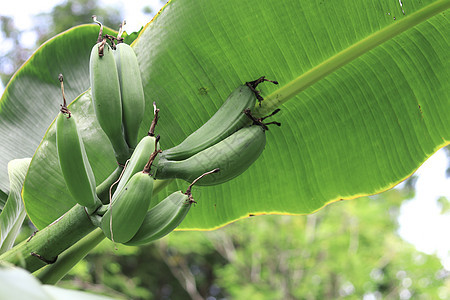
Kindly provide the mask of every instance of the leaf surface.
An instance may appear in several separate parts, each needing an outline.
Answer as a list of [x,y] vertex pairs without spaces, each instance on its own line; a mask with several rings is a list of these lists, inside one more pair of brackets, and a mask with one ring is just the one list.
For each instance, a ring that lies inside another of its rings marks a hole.
[[[409,176],[430,156],[450,141],[449,86],[448,0],[405,2],[401,8],[397,1],[329,1],[317,0],[272,2],[230,0],[223,2],[173,0],[169,2],[156,18],[144,28],[134,45],[140,65],[147,103],[145,117],[138,136],[144,136],[150,124],[154,100],[161,109],[157,132],[161,135],[161,148],[167,148],[177,144],[209,119],[233,90],[242,83],[262,76],[279,81],[279,87],[266,82],[258,87],[266,99],[258,109],[261,114],[280,106],[282,112],[272,118],[282,123],[281,128],[271,127],[267,134],[267,144],[263,155],[244,174],[229,182],[215,187],[194,187],[193,194],[197,203],[179,229],[212,229],[253,214],[304,214],[313,212],[331,202],[380,192],[395,185]],[[44,194],[36,198],[39,180],[35,179],[33,187],[23,192],[27,210],[36,226],[44,226],[66,211],[65,205],[47,200]],[[37,157],[48,160],[40,165],[53,175],[52,183],[46,185],[49,197],[64,201],[65,188],[51,154],[52,140],[48,133],[32,160],[32,167]],[[91,149],[89,157],[99,180],[115,167],[111,160],[110,148],[96,149],[103,134],[94,127],[83,138]],[[85,124],[95,124],[88,93],[76,101],[71,111],[83,115]],[[176,182],[167,188],[166,193],[188,187],[186,183]],[[45,212],[33,210],[45,204]]]
[[[50,124],[58,113],[62,99],[58,77],[61,72],[64,76],[64,83],[66,98],[70,102],[88,89],[90,85],[89,80],[89,54],[98,37],[99,25],[81,25],[68,30],[54,37],[39,47],[34,53],[15,74],[8,84],[0,100],[0,158],[0,191],[8,191],[7,163],[14,158],[31,157],[35,151]],[[105,27],[104,32],[110,34],[115,34],[115,32]]]
[[17,159],[13,160],[8,163],[8,168],[10,187],[10,192],[4,208],[0,214],[0,254],[4,253],[12,247],[21,227],[26,215],[21,195],[22,188],[26,173],[30,164],[31,158],[26,158],[24,159]]
[[267,102],[262,104],[261,111],[268,112],[281,104],[282,113],[273,118],[282,123],[281,128],[272,127],[267,134],[267,146],[261,158],[243,175],[227,183],[211,188],[194,188],[193,193],[198,203],[180,226],[184,229],[214,228],[251,214],[298,214],[311,213],[330,202],[376,193],[394,186],[409,176],[435,151],[450,142],[449,90],[448,11],[450,1],[407,1],[401,8],[398,1],[230,1],[212,6],[208,1],[170,1],[158,18],[148,25],[134,44],[141,65],[147,100],[158,102],[162,112],[159,129],[163,149],[175,145],[200,126],[214,113],[231,91],[241,83],[263,76],[280,81],[280,87],[266,83],[260,87]]

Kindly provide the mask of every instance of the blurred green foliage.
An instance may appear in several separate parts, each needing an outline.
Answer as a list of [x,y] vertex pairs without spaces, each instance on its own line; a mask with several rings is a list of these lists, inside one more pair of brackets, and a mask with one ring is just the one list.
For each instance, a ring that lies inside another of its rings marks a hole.
[[403,200],[412,194],[409,188],[391,190],[377,196],[335,203],[312,215],[304,216],[260,216],[248,218],[211,232],[174,232],[160,241],[141,247],[128,247],[105,241],[83,261],[61,282],[60,286],[84,289],[101,292],[124,299],[323,299],[361,299],[365,297],[372,299],[447,299],[450,295],[450,272],[445,270],[437,257],[419,252],[411,245],[401,239],[397,233],[399,208]]
[[446,214],[450,212],[450,203],[449,199],[443,196],[441,196],[441,197],[437,199],[438,206],[439,206],[441,210],[441,214]]

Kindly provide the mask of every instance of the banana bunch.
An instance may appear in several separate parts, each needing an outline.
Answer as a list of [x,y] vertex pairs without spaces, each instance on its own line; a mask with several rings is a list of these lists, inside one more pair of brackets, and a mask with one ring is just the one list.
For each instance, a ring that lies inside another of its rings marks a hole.
[[61,73],[59,76],[63,98],[63,104],[56,120],[56,140],[57,152],[62,173],[66,184],[74,200],[79,204],[86,207],[91,212],[97,209],[101,204],[96,194],[96,185],[94,175],[86,154],[85,148],[77,127],[74,115],[68,110],[64,92],[63,77]]
[[185,193],[181,191],[174,192],[148,211],[142,224],[137,232],[129,241],[124,244],[129,245],[140,245],[149,243],[163,237],[174,230],[178,226],[188,213],[193,203],[197,203],[193,199],[191,192],[192,186],[204,176],[219,172],[218,168],[211,171],[205,172],[192,182]]
[[264,149],[266,141],[265,130],[262,126],[256,125],[250,125],[239,130],[223,140],[212,146],[184,160],[176,161],[168,160],[164,158],[160,158],[155,177],[159,179],[179,178],[187,181],[191,181],[208,170],[215,168],[222,170],[217,174],[206,177],[197,184],[200,185],[216,185],[228,181],[244,172],[260,155]]
[[250,119],[243,114],[244,109],[255,107],[256,98],[252,90],[246,85],[241,85],[231,93],[225,102],[213,116],[203,125],[175,147],[165,150],[161,153],[161,157],[167,160],[178,161],[188,158],[217,143],[230,135],[234,132],[250,123]]
[[[237,177],[253,164],[265,149],[267,124],[281,125],[277,122],[263,123],[263,120],[279,111],[278,110],[266,117],[257,119],[250,114],[257,101],[263,100],[256,88],[258,84],[267,81],[278,84],[262,77],[237,87],[228,97],[222,106],[207,122],[175,147],[162,151],[159,145],[159,135],[155,137],[154,133],[159,111],[154,103],[154,118],[148,134],[138,142],[138,132],[144,116],[145,106],[144,92],[137,58],[132,48],[122,42],[123,23],[116,38],[107,35],[103,36],[103,25],[93,17],[94,21],[100,25],[99,38],[91,51],[89,67],[93,106],[98,122],[112,144],[119,166],[108,178],[119,178],[114,192],[114,184],[108,179],[100,185],[102,190],[101,197],[107,204],[103,205],[96,193],[95,178],[73,116],[67,107],[64,91],[62,74],[60,78],[63,100],[61,111],[56,120],[56,138],[58,157],[65,182],[75,201],[86,208],[92,223],[101,228],[106,237],[115,242],[131,245],[145,244],[165,236],[176,228],[185,217],[194,202],[191,191],[193,185],[217,185]],[[191,182],[186,192],[178,191],[171,194],[150,209],[153,193],[159,191],[164,184],[155,184],[155,180],[163,180],[177,178]],[[105,189],[109,188],[109,195],[104,197]]]
[[255,89],[258,84],[264,81],[274,82],[262,77],[254,81],[250,82],[235,89],[216,113],[201,127],[178,145],[170,149],[162,151],[157,167],[155,178],[162,179],[179,178],[189,182],[211,169],[219,168],[222,172],[204,178],[197,185],[216,185],[232,179],[244,172],[261,154],[264,149],[266,141],[265,131],[267,130],[267,124],[281,124],[274,122],[263,124],[263,120],[279,111],[279,110],[266,117],[258,119],[251,116],[250,109],[255,106],[256,99],[263,100]]
[[[145,102],[143,88],[138,64],[136,56],[132,48],[126,44],[120,43],[116,46],[113,44],[114,49],[108,44],[105,37],[103,37],[103,25],[94,18],[94,21],[101,25],[97,44],[92,47],[90,58],[90,80],[93,104],[95,113],[100,126],[108,137],[113,147],[118,162],[122,164],[130,157],[130,148],[132,149],[136,146],[137,142],[138,131],[142,121],[145,107]],[[120,34],[123,32],[121,28],[117,40],[121,42]]]
[[184,160],[202,151],[224,139],[245,126],[251,124],[250,119],[243,113],[247,109],[251,109],[255,106],[256,100],[263,101],[255,87],[261,82],[268,81],[278,85],[278,82],[265,79],[263,76],[256,80],[249,82],[236,88],[228,97],[224,103],[214,115],[203,125],[197,130],[186,138],[183,142],[172,148],[165,150],[161,153],[161,157],[167,160],[174,161]]
[[[99,124],[108,137],[114,149],[119,164],[126,164],[114,194],[110,186],[109,205],[92,214],[92,221],[98,225],[109,239],[119,243],[138,244],[147,243],[163,236],[175,229],[184,218],[194,202],[190,191],[191,185],[186,193],[179,191],[171,194],[147,212],[150,206],[155,179],[167,179],[178,178],[201,185],[216,185],[227,181],[241,174],[260,156],[265,147],[267,126],[262,121],[251,116],[250,111],[262,98],[256,89],[257,85],[265,81],[276,82],[268,80],[263,77],[240,86],[233,91],[221,107],[207,122],[178,145],[162,152],[159,148],[159,137],[154,136],[153,131],[156,124],[158,111],[155,105],[155,117],[148,135],[138,142],[138,131],[142,121],[145,108],[144,93],[137,58],[132,48],[120,42],[124,22],[120,28],[116,46],[112,38],[108,36],[103,37],[103,25],[93,18],[100,26],[98,42],[92,49],[90,60],[90,76],[93,106]],[[95,201],[82,203],[88,207],[98,207],[98,199],[95,194],[95,182],[89,181]],[[88,176],[93,171],[85,167]],[[111,47],[107,42],[107,37],[111,42]]]
[[143,171],[135,174],[128,180],[124,188],[118,192],[116,191],[111,205],[103,215],[98,225],[106,236],[113,241],[129,245],[138,245],[145,244],[163,237],[175,229],[186,216],[192,204],[196,203],[193,199],[191,191],[193,185],[203,177],[210,174],[217,173],[219,169],[212,170],[201,175],[192,182],[185,193],[178,191],[173,193],[148,211],[153,190],[154,178],[148,173],[155,158],[160,151],[156,149],[150,157]]

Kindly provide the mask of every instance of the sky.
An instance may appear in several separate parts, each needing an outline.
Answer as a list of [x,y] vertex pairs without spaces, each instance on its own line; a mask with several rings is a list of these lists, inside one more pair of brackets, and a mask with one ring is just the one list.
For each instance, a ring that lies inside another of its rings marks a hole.
[[[418,170],[419,177],[416,184],[416,195],[414,199],[407,201],[402,205],[399,220],[400,227],[398,232],[401,237],[414,245],[420,251],[430,254],[437,254],[441,259],[446,269],[450,271],[450,239],[444,237],[446,232],[450,229],[450,212],[442,216],[436,200],[441,196],[445,196],[450,200],[450,179],[445,177],[445,171],[448,164],[445,152],[441,149],[423,164]],[[27,0],[20,1],[3,1],[0,14],[14,17],[15,25],[24,30],[32,26],[32,20],[31,16],[41,12],[50,12],[52,7],[63,2],[63,0],[47,0],[43,1]],[[150,21],[150,17],[141,10],[146,6],[150,6],[155,14],[163,6],[163,2],[156,0],[116,0],[106,1],[101,1],[110,5],[116,4],[123,12],[124,17],[127,22],[125,31],[132,32],[137,31],[143,26]],[[0,95],[4,88],[0,83]],[[33,40],[28,36],[26,40]],[[2,51],[0,42],[0,55]]]
[[448,232],[450,229],[450,212],[443,215],[440,214],[440,208],[437,204],[437,199],[441,196],[446,196],[450,201],[450,178],[446,178],[446,170],[448,163],[444,149],[441,149],[425,162],[417,171],[418,177],[416,184],[416,194],[414,199],[404,202],[401,207],[399,221],[400,227],[398,232],[403,239],[415,245],[418,250],[430,254],[435,254],[440,257],[446,269],[450,271],[450,241]]
[[[63,0],[46,0],[42,1],[28,0],[22,0],[20,1],[3,1],[0,14],[5,15],[14,16],[15,24],[21,29],[26,29],[32,26],[32,21],[31,16],[42,12],[50,12],[55,5],[63,3]],[[146,6],[150,6],[154,12],[158,12],[163,5],[161,1],[155,0],[112,0],[108,1],[102,0],[101,3],[104,3],[110,6],[116,6],[123,11],[123,14],[127,23],[127,31],[131,32],[140,30],[139,29],[151,20],[148,16],[141,11]]]

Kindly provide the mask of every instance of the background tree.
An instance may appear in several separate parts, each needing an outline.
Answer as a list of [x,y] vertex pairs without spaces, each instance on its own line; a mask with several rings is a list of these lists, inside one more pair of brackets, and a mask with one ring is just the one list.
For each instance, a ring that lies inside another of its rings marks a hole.
[[[0,55],[0,78],[5,86],[16,70],[27,60],[37,47],[52,37],[74,26],[89,23],[93,14],[98,15],[99,20],[106,26],[116,29],[123,19],[122,12],[114,6],[101,4],[98,0],[68,0],[56,6],[48,13],[39,13],[33,17],[34,27],[27,30],[21,30],[15,25],[14,21],[11,17],[0,15],[0,25],[1,33],[5,38],[4,43],[6,42],[9,46],[5,52]],[[32,37],[35,41],[31,45],[29,40],[25,46],[22,39]]]
[[60,286],[96,291],[126,299],[205,299],[209,297],[239,299],[337,299],[349,297],[359,299],[444,299],[450,294],[450,272],[445,270],[437,257],[419,252],[411,245],[400,238],[397,233],[398,227],[397,219],[401,202],[414,196],[414,189],[406,185],[401,189],[394,189],[376,196],[334,203],[312,215],[304,216],[262,216],[248,218],[211,232],[175,232],[161,240],[143,247],[114,246],[111,242],[106,240],[60,282]]

